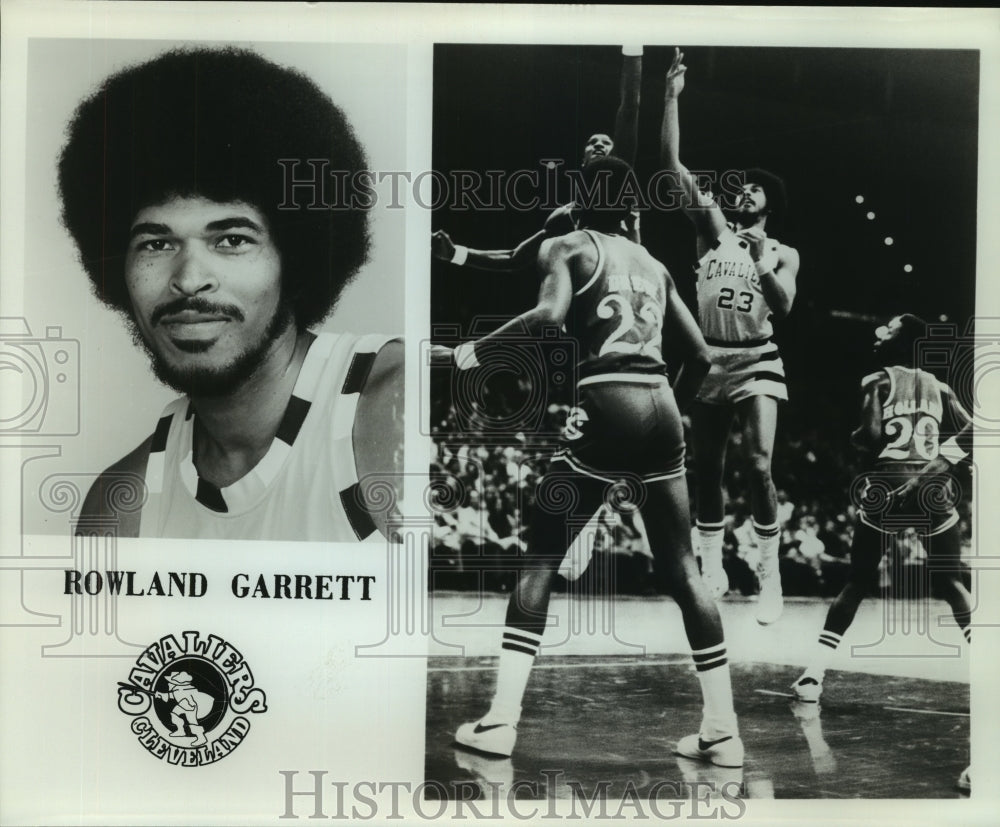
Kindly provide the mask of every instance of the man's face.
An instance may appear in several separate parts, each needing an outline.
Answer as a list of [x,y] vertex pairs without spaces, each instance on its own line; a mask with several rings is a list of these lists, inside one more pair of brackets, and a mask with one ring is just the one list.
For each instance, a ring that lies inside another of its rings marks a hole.
[[220,203],[197,197],[177,197],[140,210],[133,220],[125,265],[125,277],[132,304],[134,326],[150,354],[157,375],[176,389],[194,395],[228,393],[240,385],[264,359],[274,341],[289,327],[290,317],[281,303],[281,259],[265,218],[257,208],[241,202]]
[[583,160],[584,166],[596,157],[605,157],[609,155],[613,148],[613,142],[610,136],[602,133],[591,135],[584,148]]
[[767,205],[767,200],[764,190],[757,184],[749,183],[742,186],[742,192],[739,203],[737,206],[738,212],[743,215],[751,215],[760,216],[766,211]]

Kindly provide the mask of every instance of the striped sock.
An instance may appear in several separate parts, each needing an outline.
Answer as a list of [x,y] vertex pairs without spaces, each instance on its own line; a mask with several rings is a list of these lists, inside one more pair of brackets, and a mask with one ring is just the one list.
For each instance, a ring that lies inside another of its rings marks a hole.
[[767,525],[763,525],[752,519],[753,530],[760,550],[760,565],[768,571],[772,565],[777,572],[777,562],[780,539],[780,527],[777,522]]
[[522,701],[533,664],[541,643],[541,635],[514,627],[507,626],[503,633],[495,694],[489,711],[482,721],[489,723],[505,723],[516,724],[520,718]]
[[722,569],[722,552],[724,536],[724,521],[710,523],[697,520],[696,525],[699,546],[698,551],[701,558],[703,571],[711,569]]
[[729,735],[738,735],[738,727],[734,707],[730,672],[725,643],[723,642],[714,646],[699,650],[693,650],[692,655],[703,695],[704,712],[700,735],[707,740],[712,740]]
[[821,681],[843,638],[841,634],[825,629],[820,634],[814,649],[812,662],[803,675]]
[[967,643],[971,644],[971,626],[966,626],[962,628],[963,634],[967,642]]

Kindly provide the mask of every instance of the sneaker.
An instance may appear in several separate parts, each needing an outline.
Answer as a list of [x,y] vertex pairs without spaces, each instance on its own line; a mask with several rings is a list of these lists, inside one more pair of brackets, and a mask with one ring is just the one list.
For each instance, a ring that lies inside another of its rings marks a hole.
[[766,568],[763,564],[758,568],[758,578],[760,585],[760,590],[756,610],[756,618],[758,623],[762,625],[770,625],[779,619],[783,610],[783,598],[781,580],[776,559],[772,566]]
[[699,733],[681,738],[674,750],[675,754],[688,758],[706,761],[717,766],[738,768],[743,766],[744,754],[744,745],[739,736],[733,735],[710,741],[703,740]]
[[964,792],[971,793],[971,788],[970,771],[971,767],[967,767],[960,775],[956,783],[957,788]]
[[802,675],[796,682],[792,684],[791,688],[797,700],[802,702],[811,703],[817,703],[822,693],[822,681],[810,676]]
[[729,590],[729,583],[728,576],[723,568],[720,565],[718,568],[712,567],[706,567],[702,574],[702,578],[711,595],[714,600],[720,600]]
[[486,724],[481,720],[463,724],[458,728],[454,740],[461,745],[484,753],[508,757],[512,754],[517,735],[516,726],[508,723],[500,723]]

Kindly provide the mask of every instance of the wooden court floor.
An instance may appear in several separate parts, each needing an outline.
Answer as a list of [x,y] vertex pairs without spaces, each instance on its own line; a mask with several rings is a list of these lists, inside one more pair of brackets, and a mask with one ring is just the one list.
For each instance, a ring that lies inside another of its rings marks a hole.
[[961,797],[955,781],[969,762],[969,683],[847,670],[828,671],[821,704],[795,703],[789,689],[802,667],[757,660],[731,663],[735,702],[747,755],[743,770],[722,769],[672,755],[677,739],[697,731],[702,713],[699,686],[689,655],[665,652],[640,655],[542,655],[536,662],[525,699],[517,746],[512,759],[497,759],[456,747],[452,739],[458,724],[481,717],[488,706],[495,678],[496,658],[477,653],[429,659],[427,700],[425,779],[439,783],[428,794],[468,796],[477,786],[486,797],[495,786],[518,783],[517,798],[548,798],[650,796],[662,801],[689,797],[692,783],[711,793],[726,789],[742,798],[807,799],[895,798],[934,799]]

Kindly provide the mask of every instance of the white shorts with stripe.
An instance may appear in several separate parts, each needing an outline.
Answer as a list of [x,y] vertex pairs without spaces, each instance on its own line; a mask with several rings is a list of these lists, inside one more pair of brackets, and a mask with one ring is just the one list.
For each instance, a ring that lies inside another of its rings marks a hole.
[[749,346],[743,344],[725,345],[714,340],[708,342],[713,365],[697,396],[698,401],[710,404],[732,404],[754,396],[767,396],[782,400],[788,400],[784,366],[776,343],[769,339]]

